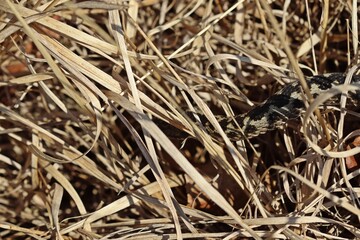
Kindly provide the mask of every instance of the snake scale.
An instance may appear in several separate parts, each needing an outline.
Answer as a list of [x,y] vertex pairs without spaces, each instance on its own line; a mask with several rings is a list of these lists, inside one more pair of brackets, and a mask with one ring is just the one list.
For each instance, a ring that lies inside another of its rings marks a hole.
[[[234,141],[240,140],[245,136],[248,138],[252,138],[275,129],[286,122],[287,120],[299,117],[302,111],[305,110],[305,105],[302,99],[301,87],[299,82],[296,81],[287,85],[279,91],[270,97],[264,102],[246,113],[237,115],[231,118],[216,116],[220,125],[229,138]],[[328,73],[328,74],[312,76],[307,81],[310,92],[315,99],[321,93],[344,83],[346,75],[342,73]],[[169,137],[182,138],[187,135],[184,132],[180,133],[180,130],[175,130],[170,124],[170,127],[163,123],[158,125]],[[202,121],[205,128],[211,135],[216,134],[205,116],[200,115],[200,120]],[[356,91],[348,94],[348,96],[353,104],[357,105],[360,101],[360,91]],[[352,79],[352,83],[360,83],[360,75],[354,75]],[[242,131],[238,130],[240,126]]]

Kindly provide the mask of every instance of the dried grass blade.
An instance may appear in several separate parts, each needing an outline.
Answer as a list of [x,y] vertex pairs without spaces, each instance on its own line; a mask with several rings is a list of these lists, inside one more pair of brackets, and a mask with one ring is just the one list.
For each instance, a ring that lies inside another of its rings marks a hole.
[[[99,49],[109,54],[117,54],[117,47],[113,45],[99,39],[89,34],[83,32],[73,27],[59,21],[53,18],[44,16],[40,19],[36,19],[36,22],[60,34],[65,37],[67,37],[74,40]],[[20,15],[18,16],[28,17],[33,16],[37,16],[39,12],[24,7],[19,4],[15,5],[16,10]],[[17,26],[10,26],[6,32],[0,32],[0,42],[3,42],[5,38],[6,38],[16,31],[20,28]],[[12,13],[13,11],[2,1],[0,1],[0,9],[6,12]]]
[[61,59],[66,62],[72,67],[83,73],[93,79],[101,85],[112,91],[116,93],[121,93],[121,88],[118,82],[112,77],[103,71],[93,65],[87,61],[75,54],[67,48],[58,42],[49,37],[42,35],[43,42],[48,48],[56,57]]
[[62,173],[58,170],[51,164],[47,161],[45,161],[41,159],[39,162],[40,166],[43,168],[56,179],[56,180],[69,194],[74,201],[76,206],[80,213],[81,214],[86,214],[87,212],[82,200],[73,186]]
[[173,144],[169,140],[164,134],[147,116],[142,113],[132,104],[126,99],[119,95],[118,98],[113,100],[125,109],[141,124],[143,128],[146,128],[151,135],[162,147],[165,151],[169,153],[179,166],[196,182],[198,186],[226,212],[232,217],[247,231],[256,239],[260,239],[256,233],[250,227],[243,223],[243,221],[222,195],[210,184],[206,181],[204,177],[195,169]]
[[[37,35],[24,20],[17,10],[15,6],[8,0],[6,0],[10,8],[18,19],[20,23],[21,23],[23,27],[25,32],[31,37],[37,47],[46,60],[47,62],[54,72],[56,76],[60,81],[69,95],[71,97],[77,102],[82,102],[81,100],[82,98],[78,95],[64,75],[58,66],[51,57],[50,55],[45,48],[41,43],[38,38],[41,35]],[[59,106],[66,114],[67,110],[63,105],[59,105]]]
[[63,238],[61,234],[60,233],[59,214],[59,213],[61,202],[63,195],[63,190],[62,186],[56,183],[55,184],[54,192],[51,204],[51,211],[53,224],[55,227],[55,229],[57,236],[58,239],[63,240]]
[[344,208],[357,216],[360,216],[360,209],[355,206],[354,206],[347,202],[343,201],[338,197],[332,194],[326,190],[314,184],[309,180],[289,169],[284,167],[278,166],[273,166],[269,169],[274,169],[285,172],[292,175],[293,176],[298,179],[303,183],[307,185],[328,199],[333,202],[337,205]]
[[[53,75],[47,74],[33,74],[31,75],[27,75],[22,77],[16,78],[9,80],[9,83],[16,84],[26,84],[43,81],[53,79],[54,77]],[[3,83],[4,85],[7,83]]]

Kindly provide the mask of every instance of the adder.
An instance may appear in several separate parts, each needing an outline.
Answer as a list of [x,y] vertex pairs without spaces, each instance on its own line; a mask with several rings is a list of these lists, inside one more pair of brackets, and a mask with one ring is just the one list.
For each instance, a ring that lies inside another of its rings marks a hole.
[[[301,112],[305,110],[305,105],[302,99],[302,95],[300,83],[297,81],[287,85],[264,102],[246,113],[234,116],[234,118],[229,118],[216,116],[220,125],[229,138],[234,141],[240,140],[244,137],[251,138],[275,129],[286,122],[287,120],[296,118],[300,116]],[[309,78],[307,82],[309,87],[310,92],[313,96],[315,98],[323,92],[344,83],[346,75],[342,73],[328,73],[328,74],[313,76]],[[170,137],[184,137],[185,133],[175,129],[170,125],[163,122],[158,125]],[[360,102],[360,91],[350,92],[348,96],[353,104],[358,105],[357,103]],[[204,127],[211,133],[214,131],[209,122],[205,122]],[[360,83],[360,75],[354,75],[352,79],[352,83]],[[204,116],[200,119],[207,120]],[[242,131],[238,130],[240,126]]]

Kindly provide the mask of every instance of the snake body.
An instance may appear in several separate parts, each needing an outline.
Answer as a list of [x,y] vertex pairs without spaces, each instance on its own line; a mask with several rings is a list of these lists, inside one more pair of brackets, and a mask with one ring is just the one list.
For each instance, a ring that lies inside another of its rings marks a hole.
[[[287,85],[264,102],[248,112],[243,114],[237,115],[233,118],[217,117],[221,127],[230,139],[236,141],[242,139],[243,137],[252,138],[275,129],[286,122],[287,120],[299,117],[302,111],[306,109],[303,101],[300,83],[297,81]],[[313,76],[309,78],[307,82],[309,87],[310,92],[315,99],[320,94],[334,87],[344,83],[346,75],[342,73],[329,73],[329,74]],[[352,100],[352,103],[356,105],[360,100],[360,91],[349,93],[348,97]],[[208,132],[213,133],[214,131],[209,122],[203,124]],[[352,79],[352,83],[360,83],[360,75],[355,75]],[[167,131],[170,135],[177,134],[176,131]]]
[[[299,117],[300,113],[305,109],[304,101],[303,103],[300,83],[297,81],[286,86],[274,95],[269,98],[262,104],[256,107],[250,111],[244,114],[236,116],[235,118],[245,135],[249,138],[254,137],[274,129],[288,120]],[[342,73],[329,73],[331,74],[313,76],[308,80],[308,84],[310,92],[315,99],[321,93],[330,89],[333,87],[344,83],[346,75]],[[358,91],[354,93],[349,93],[350,98],[354,104],[360,100],[360,92]],[[235,135],[237,129],[233,129],[231,124],[228,124],[226,128],[229,135],[233,130],[234,132],[230,135],[234,139],[238,138]],[[360,76],[353,76],[352,83],[360,82]]]

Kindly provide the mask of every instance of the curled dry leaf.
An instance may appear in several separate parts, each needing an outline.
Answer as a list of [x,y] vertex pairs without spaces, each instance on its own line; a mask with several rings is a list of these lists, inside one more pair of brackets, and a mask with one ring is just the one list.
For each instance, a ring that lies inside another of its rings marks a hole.
[[[357,154],[352,156],[346,157],[345,162],[346,166],[349,170],[353,171],[357,169],[359,169],[360,165],[360,154]],[[357,136],[352,142],[346,146],[347,151],[348,150],[358,147],[360,147],[360,136]]]

